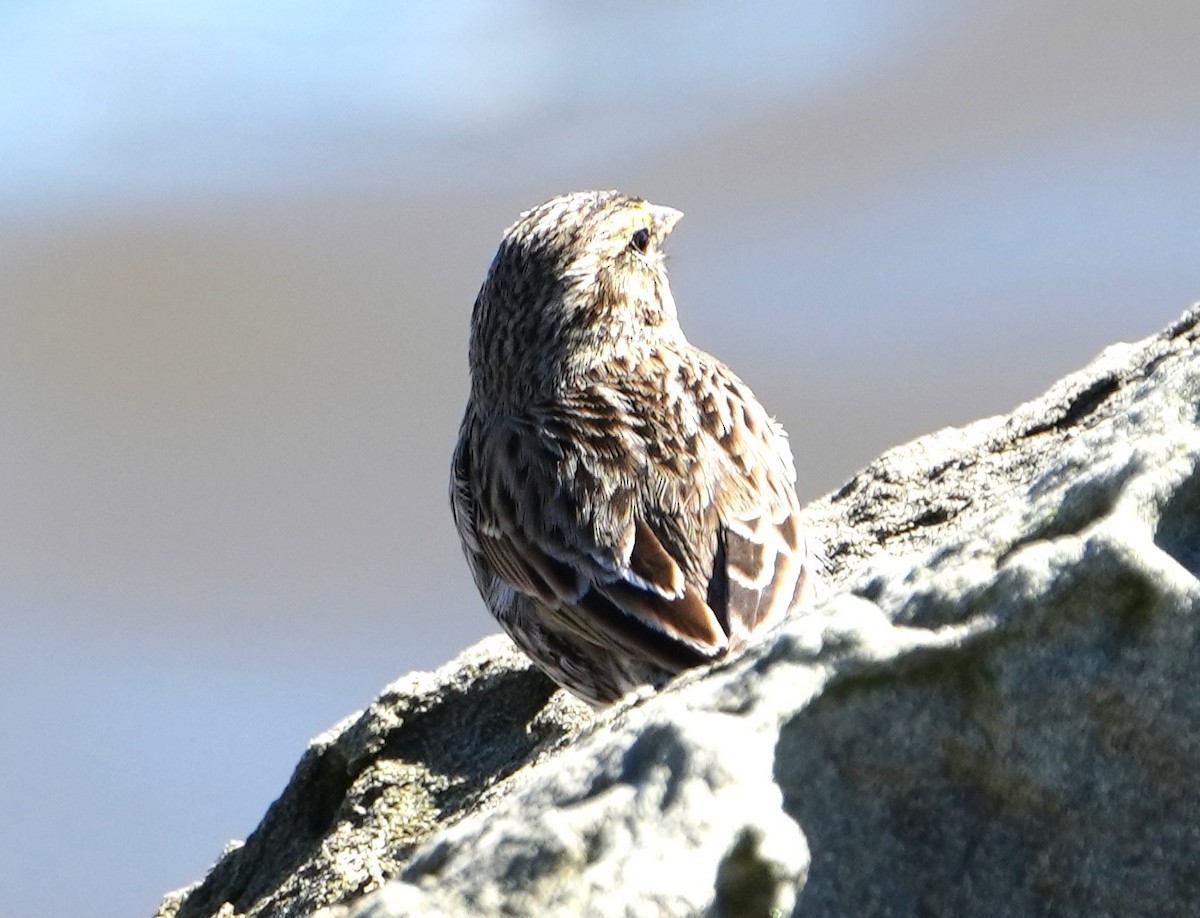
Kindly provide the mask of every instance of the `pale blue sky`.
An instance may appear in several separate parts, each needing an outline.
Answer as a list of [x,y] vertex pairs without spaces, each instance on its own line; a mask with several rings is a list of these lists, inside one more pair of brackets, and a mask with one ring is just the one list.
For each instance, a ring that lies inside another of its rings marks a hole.
[[[782,5],[760,1],[741,5],[731,18],[722,3],[572,5],[523,2],[301,4],[48,2],[8,4],[0,37],[0,204],[32,210],[81,198],[123,200],[170,195],[252,192],[320,181],[352,180],[374,162],[362,149],[389,140],[396,168],[459,183],[462,171],[439,167],[440,153],[464,141],[508,147],[514,126],[544,137],[556,161],[641,149],[748,107],[765,110],[871,64],[934,20],[945,3],[918,0],[882,6],[862,0]],[[663,104],[684,97],[688,105]]]

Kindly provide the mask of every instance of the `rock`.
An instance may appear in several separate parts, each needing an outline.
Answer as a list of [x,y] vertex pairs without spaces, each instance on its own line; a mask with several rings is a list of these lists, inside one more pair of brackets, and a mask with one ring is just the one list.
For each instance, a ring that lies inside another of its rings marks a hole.
[[474,808],[486,806],[495,784],[521,766],[529,766],[590,718],[590,710],[554,688],[502,635],[484,640],[435,673],[413,673],[387,687],[366,711],[353,715],[311,742],[284,791],[245,843],[228,848],[202,882],[165,898],[157,916],[298,916],[373,888],[397,872],[416,847],[441,825]]
[[1011,414],[936,433],[890,451],[806,513],[825,539],[830,565],[828,597],[796,615],[766,642],[709,670],[688,673],[663,692],[636,696],[594,718],[532,671],[500,637],[487,640],[435,674],[415,674],[391,686],[368,710],[315,740],[283,794],[245,844],[227,851],[202,883],[165,899],[159,915],[306,915],[321,907],[323,918],[413,915],[1013,915],[1189,914],[1200,895],[1200,700],[1192,684],[1199,649],[1200,571],[1200,313],[1197,308],[1155,338],[1115,348]]

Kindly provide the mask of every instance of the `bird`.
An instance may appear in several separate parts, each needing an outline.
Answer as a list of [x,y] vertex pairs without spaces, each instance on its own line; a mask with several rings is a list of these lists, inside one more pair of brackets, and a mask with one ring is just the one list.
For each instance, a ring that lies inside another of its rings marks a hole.
[[478,591],[496,619],[518,647],[557,684],[599,710],[640,686],[661,687],[681,671],[717,661],[761,636],[798,604],[812,576],[808,541],[800,521],[794,462],[786,432],[726,364],[688,342],[680,325],[665,266],[664,243],[683,214],[678,210],[612,190],[565,193],[523,213],[505,232],[473,305],[468,348],[470,391],[452,460],[450,498],[453,519]]

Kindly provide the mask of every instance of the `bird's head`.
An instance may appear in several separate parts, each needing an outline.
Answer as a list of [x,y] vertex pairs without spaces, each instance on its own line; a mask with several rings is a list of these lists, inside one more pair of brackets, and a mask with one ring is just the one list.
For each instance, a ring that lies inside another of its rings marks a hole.
[[664,265],[663,242],[681,216],[679,211],[614,191],[588,191],[562,195],[524,213],[506,232],[476,301],[472,321],[471,360],[474,383],[500,389],[516,387],[529,390],[562,381],[628,349],[660,342],[683,340]]

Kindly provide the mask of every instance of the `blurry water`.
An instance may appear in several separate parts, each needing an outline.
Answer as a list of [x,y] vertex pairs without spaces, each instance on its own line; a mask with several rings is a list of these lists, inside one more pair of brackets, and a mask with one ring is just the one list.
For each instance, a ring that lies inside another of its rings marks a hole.
[[410,668],[435,666],[493,627],[466,576],[445,503],[446,468],[466,390],[465,342],[470,303],[502,230],[521,210],[570,187],[623,187],[688,213],[669,244],[675,295],[691,338],[728,360],[790,429],[807,497],[837,486],[884,448],[937,427],[1007,410],[1116,340],[1150,335],[1200,296],[1200,173],[1194,156],[1200,139],[1200,8],[1193,4],[932,2],[775,5],[457,3],[418,10],[177,4],[10,4],[0,28],[0,628],[0,729],[10,745],[0,767],[0,915],[148,914],[162,892],[198,878],[228,838],[246,836],[285,781],[306,742]]

